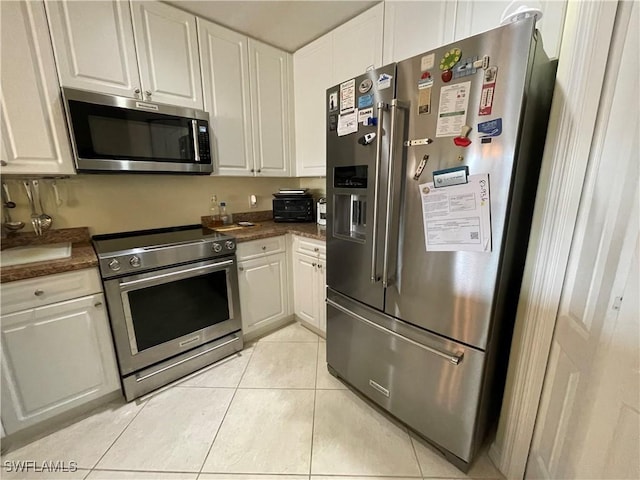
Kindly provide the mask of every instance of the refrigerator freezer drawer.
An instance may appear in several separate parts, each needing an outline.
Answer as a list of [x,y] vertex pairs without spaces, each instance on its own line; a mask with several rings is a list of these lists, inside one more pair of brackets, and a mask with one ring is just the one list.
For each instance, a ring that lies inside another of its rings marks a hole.
[[470,462],[478,446],[474,445],[485,353],[425,332],[367,307],[330,290],[327,314],[327,363],[336,373],[359,391],[425,437],[465,462]]

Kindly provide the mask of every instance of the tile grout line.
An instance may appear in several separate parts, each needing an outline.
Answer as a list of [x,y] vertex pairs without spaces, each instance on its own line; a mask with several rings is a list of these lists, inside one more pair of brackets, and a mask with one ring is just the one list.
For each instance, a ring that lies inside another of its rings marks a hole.
[[248,360],[244,368],[237,385],[234,390],[234,392],[214,436],[205,456],[204,457],[200,468],[195,479],[199,479],[203,472],[202,471],[204,467],[212,449],[215,442],[224,422],[239,388],[239,386],[253,357],[253,355],[257,346],[257,342],[255,342],[252,349]]
[[409,438],[414,454],[414,456],[418,465],[419,470],[421,478],[425,479],[424,478],[424,473],[418,457],[416,447],[410,432],[409,432],[408,428],[405,427],[405,429]]
[[313,441],[315,429],[315,423],[317,395],[318,369],[319,365],[320,347],[320,340],[318,335],[317,351],[316,354],[316,366],[315,370],[314,393],[314,399],[312,413],[312,422],[311,439],[310,452],[309,475],[309,479],[311,479],[312,472],[313,458]]
[[140,409],[126,425],[100,457],[94,464],[90,470],[89,474],[94,471],[94,470],[100,462],[111,449],[118,440],[124,433],[129,427],[132,423],[141,413],[147,406],[151,399],[144,401],[144,405]]

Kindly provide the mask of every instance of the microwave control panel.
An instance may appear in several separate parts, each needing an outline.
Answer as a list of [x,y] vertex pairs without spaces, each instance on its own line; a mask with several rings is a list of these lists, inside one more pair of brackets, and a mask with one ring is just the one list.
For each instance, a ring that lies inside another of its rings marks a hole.
[[210,140],[208,126],[205,122],[204,124],[199,122],[198,129],[198,145],[201,161],[206,163],[210,163],[211,159],[210,152]]

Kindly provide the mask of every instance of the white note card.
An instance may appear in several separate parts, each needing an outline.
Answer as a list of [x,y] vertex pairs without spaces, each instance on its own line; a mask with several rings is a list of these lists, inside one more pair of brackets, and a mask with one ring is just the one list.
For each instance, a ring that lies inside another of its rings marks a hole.
[[426,251],[465,251],[490,252],[492,247],[491,242],[490,203],[489,178],[488,174],[478,174],[468,176],[468,183],[446,187],[434,188],[433,182],[426,183],[419,185],[422,204],[424,234]]
[[344,136],[358,131],[358,111],[354,110],[353,112],[339,115],[337,129],[337,136]]
[[460,136],[461,129],[466,123],[469,95],[471,82],[465,82],[452,85],[443,86],[440,91],[438,113],[436,131],[436,137]]

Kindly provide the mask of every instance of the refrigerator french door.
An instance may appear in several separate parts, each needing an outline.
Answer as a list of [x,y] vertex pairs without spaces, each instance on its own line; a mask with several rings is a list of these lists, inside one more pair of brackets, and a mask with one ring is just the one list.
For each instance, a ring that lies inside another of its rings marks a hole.
[[[355,79],[354,100],[342,83],[328,90],[327,135],[328,190],[327,257],[328,302],[327,313],[327,358],[329,369],[442,449],[454,464],[466,471],[483,439],[488,425],[499,409],[512,325],[518,298],[556,67],[545,55],[533,19],[525,19],[402,61]],[[478,200],[465,189],[481,178],[489,193],[484,213],[488,227],[471,215],[461,220],[446,215],[455,210],[476,212]],[[385,92],[368,120],[362,112],[363,95],[378,95],[377,88],[387,86],[391,74],[396,92]],[[359,197],[356,188],[347,188],[341,180],[350,169],[355,176],[359,166],[366,166],[367,187]],[[364,236],[343,234],[355,230],[358,198],[366,197],[368,214]],[[354,105],[356,126],[348,125],[342,100]],[[332,118],[330,96],[338,91],[337,120]],[[383,141],[379,151],[366,142],[368,133]],[[373,81],[369,93],[358,88],[367,77]],[[433,207],[443,212],[442,220],[434,219]],[[459,240],[468,227],[472,240]],[[445,246],[433,244],[446,238]]]

